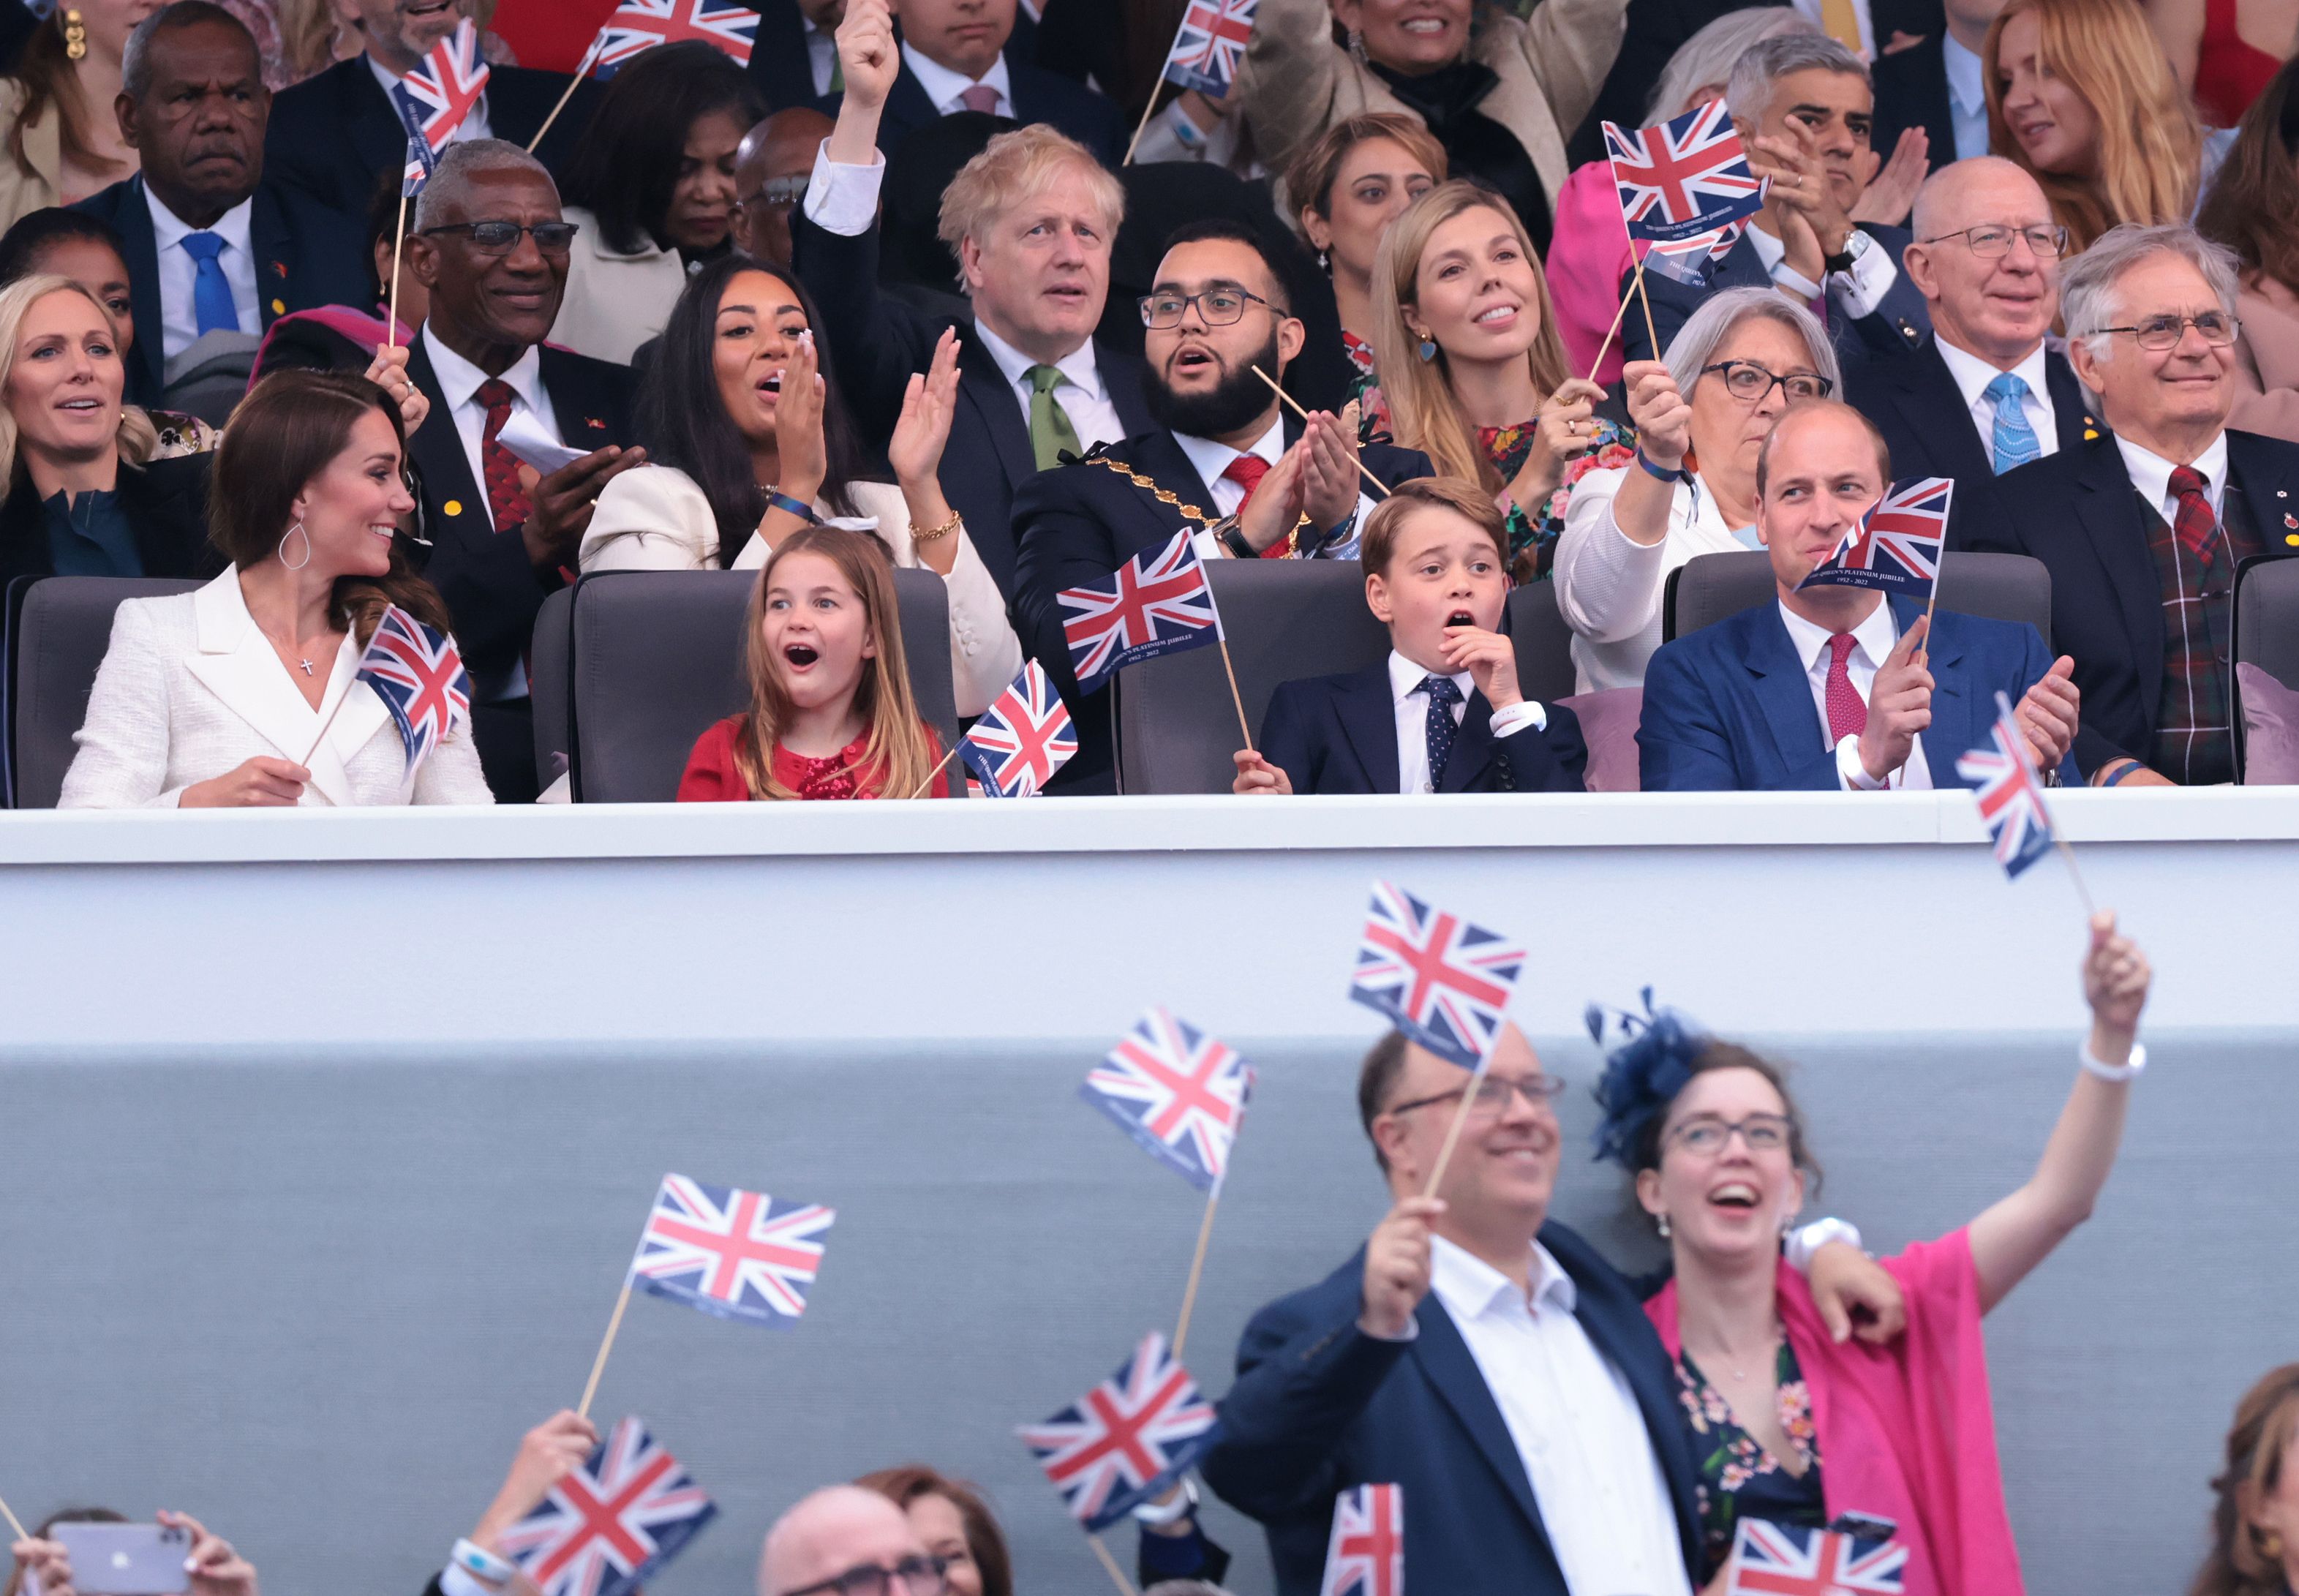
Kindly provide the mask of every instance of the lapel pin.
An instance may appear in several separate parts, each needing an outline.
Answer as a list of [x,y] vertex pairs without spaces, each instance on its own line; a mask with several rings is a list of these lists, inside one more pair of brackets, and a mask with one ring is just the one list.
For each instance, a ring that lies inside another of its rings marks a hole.
[[270,301],[270,308],[274,316],[284,315],[286,311],[286,306],[283,299],[276,297]]
[[443,506],[444,512],[450,517],[457,517],[462,513],[463,507],[460,500],[451,499],[446,501]]
[[2284,518],[2284,522],[2287,528],[2299,529],[2299,515],[2295,515],[2287,512]]
[[274,260],[271,263],[271,268],[275,275],[284,280],[288,275],[288,270],[285,261]]
[[2276,495],[2279,498],[2288,498],[2288,494],[2287,490],[2278,489]]
[[585,425],[591,429],[600,431],[605,430],[603,423],[600,419],[585,417]]

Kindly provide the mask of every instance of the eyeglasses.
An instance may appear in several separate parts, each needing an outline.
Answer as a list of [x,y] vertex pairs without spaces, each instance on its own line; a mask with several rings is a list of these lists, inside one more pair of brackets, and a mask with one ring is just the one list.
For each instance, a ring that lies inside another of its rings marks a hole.
[[1195,304],[1207,326],[1232,325],[1241,320],[1248,303],[1258,303],[1282,316],[1285,312],[1267,300],[1241,287],[1222,287],[1191,295],[1156,293],[1141,297],[1139,303],[1144,326],[1165,330],[1178,326],[1191,305]]
[[[1507,1110],[1514,1098],[1521,1094],[1529,1106],[1539,1109],[1548,1106],[1566,1089],[1564,1080],[1540,1074],[1520,1081],[1489,1074],[1474,1083],[1470,1111],[1484,1117],[1498,1117]],[[1459,1099],[1471,1088],[1466,1086],[1397,1105],[1387,1111],[1396,1116],[1423,1107]]]
[[2065,254],[2070,236],[2064,225],[2043,224],[2017,229],[2000,224],[1983,224],[1921,240],[1929,244],[1961,237],[1973,255],[1981,259],[1998,259],[2010,252],[2014,237],[2024,238],[2038,259],[2056,259]]
[[2099,333],[2131,333],[2140,348],[2154,352],[2170,351],[2180,343],[2187,328],[2192,327],[2210,347],[2223,347],[2234,343],[2241,328],[2238,318],[2221,312],[2207,312],[2191,318],[2169,314],[2146,317],[2134,326],[2104,327],[2095,330]]
[[890,1568],[865,1565],[851,1568],[829,1580],[786,1592],[783,1596],[944,1596],[947,1590],[942,1559],[932,1556],[906,1558]]
[[1734,1133],[1739,1134],[1751,1152],[1772,1152],[1789,1148],[1791,1139],[1791,1122],[1780,1116],[1759,1113],[1738,1121],[1728,1122],[1714,1115],[1692,1116],[1670,1133],[1669,1140],[1696,1156],[1711,1156],[1722,1151]]
[[809,185],[809,174],[802,173],[768,179],[757,193],[738,200],[736,209],[747,209],[753,206],[791,206],[801,200]]
[[580,229],[578,224],[563,221],[548,221],[527,226],[508,220],[485,220],[458,224],[450,224],[422,229],[425,237],[460,232],[468,235],[475,249],[484,254],[503,256],[516,248],[522,236],[532,236],[538,250],[547,255],[566,255]]
[[1735,399],[1752,405],[1762,403],[1777,385],[1790,401],[1827,398],[1834,387],[1830,379],[1814,373],[1797,372],[1779,377],[1755,362],[1733,360],[1718,362],[1702,368],[1699,376],[1721,372],[1726,387]]

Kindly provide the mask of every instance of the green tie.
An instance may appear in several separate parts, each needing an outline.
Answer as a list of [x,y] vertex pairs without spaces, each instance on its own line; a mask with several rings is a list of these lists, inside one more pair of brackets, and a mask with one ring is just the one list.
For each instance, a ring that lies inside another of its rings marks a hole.
[[1040,364],[1032,366],[1027,373],[1033,388],[1029,414],[1029,430],[1037,467],[1043,471],[1060,463],[1060,452],[1067,450],[1074,455],[1083,453],[1081,442],[1067,414],[1053,395],[1063,375],[1054,365]]

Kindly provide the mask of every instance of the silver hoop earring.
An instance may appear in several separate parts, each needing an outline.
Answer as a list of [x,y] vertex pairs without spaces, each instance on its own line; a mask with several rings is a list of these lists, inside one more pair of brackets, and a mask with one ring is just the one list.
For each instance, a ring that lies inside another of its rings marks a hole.
[[[299,570],[309,565],[311,556],[311,542],[304,524],[299,520],[282,538],[278,549],[278,557],[283,566],[292,570]],[[302,559],[291,561],[287,555],[288,543],[300,536],[303,539]]]
[[1661,1213],[1656,1219],[1658,1235],[1664,1240],[1671,1238],[1672,1231],[1669,1218],[1665,1213]]
[[1353,61],[1360,67],[1369,67],[1369,62],[1361,31],[1351,29],[1347,35],[1347,47]]

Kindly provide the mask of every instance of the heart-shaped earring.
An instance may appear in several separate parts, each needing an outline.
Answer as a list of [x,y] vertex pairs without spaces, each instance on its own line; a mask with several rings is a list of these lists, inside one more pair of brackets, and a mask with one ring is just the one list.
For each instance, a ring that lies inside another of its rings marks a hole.
[[1433,339],[1424,338],[1418,344],[1418,356],[1423,362],[1432,362],[1439,348]]

